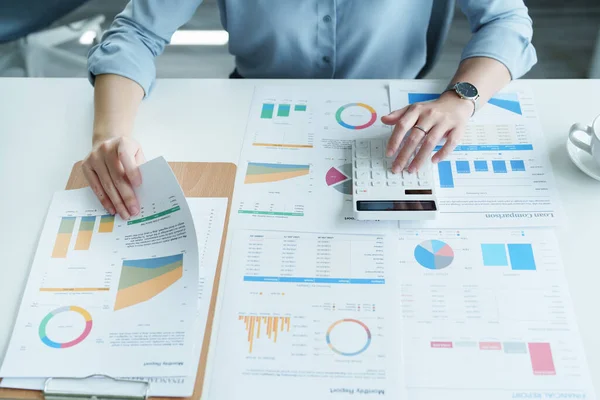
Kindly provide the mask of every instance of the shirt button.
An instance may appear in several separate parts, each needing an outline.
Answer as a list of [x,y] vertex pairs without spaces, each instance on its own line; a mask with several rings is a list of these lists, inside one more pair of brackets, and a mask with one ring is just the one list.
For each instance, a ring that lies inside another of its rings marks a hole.
[[323,21],[327,23],[331,22],[332,18],[331,19],[330,15],[327,15],[323,17]]
[[322,58],[323,62],[328,63],[330,63],[331,59],[330,61],[330,57],[326,56],[325,56]]

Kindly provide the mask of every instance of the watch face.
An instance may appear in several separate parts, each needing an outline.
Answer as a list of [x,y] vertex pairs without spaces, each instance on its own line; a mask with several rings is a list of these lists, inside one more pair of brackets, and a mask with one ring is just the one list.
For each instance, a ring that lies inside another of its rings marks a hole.
[[478,92],[475,86],[469,83],[465,82],[459,82],[456,86],[456,91],[462,96],[468,98],[475,98],[478,94]]

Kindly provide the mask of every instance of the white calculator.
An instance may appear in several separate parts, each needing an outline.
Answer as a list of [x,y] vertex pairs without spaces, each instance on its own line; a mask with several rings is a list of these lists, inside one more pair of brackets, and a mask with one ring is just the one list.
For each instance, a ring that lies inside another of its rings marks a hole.
[[358,139],[354,141],[352,150],[353,156],[353,197],[354,217],[359,220],[430,220],[436,218],[438,211],[438,204],[434,189],[433,170],[430,159],[426,163],[418,172],[411,174],[406,171],[396,174],[392,173],[391,168],[394,158],[385,158],[385,151],[388,142],[381,137],[374,139]]

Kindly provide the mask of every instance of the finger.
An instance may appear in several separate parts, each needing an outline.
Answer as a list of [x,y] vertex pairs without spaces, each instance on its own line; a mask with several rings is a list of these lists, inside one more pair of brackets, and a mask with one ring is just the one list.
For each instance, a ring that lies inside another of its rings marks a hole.
[[433,156],[432,161],[435,165],[436,164],[443,160],[447,158],[457,145],[462,134],[462,127],[458,127],[453,129],[448,132],[444,146]]
[[143,151],[141,147],[140,147],[136,153],[135,155],[135,159],[138,166],[145,163],[146,161],[146,159]]
[[411,130],[416,123],[419,117],[420,107],[411,107],[398,121],[395,126],[387,146],[386,155],[387,157],[391,157],[395,154],[407,133]]
[[117,213],[121,216],[122,219],[127,220],[131,217],[114,183],[106,164],[102,160],[94,166],[94,168],[102,184],[103,188],[110,199],[115,208]]
[[139,214],[139,205],[132,186],[125,174],[124,168],[119,159],[119,158],[113,156],[106,159],[106,165],[113,182],[127,210],[129,216]]
[[117,151],[118,157],[124,169],[125,174],[132,185],[136,187],[140,186],[142,181],[141,174],[139,170],[138,165],[136,161],[135,156],[138,150],[138,146],[133,143],[129,141],[121,140],[118,147]]
[[432,153],[435,148],[439,143],[451,127],[447,125],[442,124],[438,124],[431,129],[423,141],[421,147],[418,152],[414,159],[408,167],[408,171],[412,173],[420,169],[432,157]]
[[90,168],[87,164],[83,164],[82,167],[83,172],[91,188],[103,206],[110,214],[115,215],[115,209],[111,201],[104,190],[97,175],[95,171]]
[[392,170],[394,173],[398,173],[404,169],[409,161],[411,156],[414,154],[415,150],[425,135],[423,132],[417,129],[413,129],[410,133],[403,145],[392,166]]
[[401,117],[409,110],[410,106],[407,106],[403,108],[398,110],[393,111],[389,114],[382,117],[381,120],[384,124],[391,125],[392,125],[396,124]]

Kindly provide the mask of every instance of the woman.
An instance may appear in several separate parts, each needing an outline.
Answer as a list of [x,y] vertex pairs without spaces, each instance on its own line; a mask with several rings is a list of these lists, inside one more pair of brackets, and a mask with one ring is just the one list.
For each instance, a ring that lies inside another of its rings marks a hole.
[[[440,0],[218,0],[223,25],[230,35],[229,50],[236,58],[236,69],[231,76],[250,78],[346,78],[413,79],[422,70],[426,60],[427,32],[432,12],[439,11]],[[155,77],[154,58],[161,54],[174,32],[192,17],[201,0],[131,0],[122,13],[118,15],[100,43],[91,50],[88,59],[90,79],[95,86],[95,113],[92,150],[83,165],[85,176],[106,210],[127,219],[140,212],[132,187],[142,183],[137,166],[145,160],[140,145],[130,136],[137,108],[144,97],[151,92]],[[460,141],[468,119],[500,89],[529,70],[537,61],[532,42],[532,22],[522,0],[458,0],[459,5],[468,18],[473,35],[463,52],[460,65],[446,92],[436,101],[409,106],[383,117],[381,121],[394,127],[387,151],[389,157],[399,152],[392,168],[395,173],[406,168],[412,173],[424,163],[441,139],[446,138],[446,144],[431,158],[434,163],[444,159]],[[409,157],[420,144],[422,149],[408,166]],[[412,128],[412,133],[401,147],[402,140]]]

